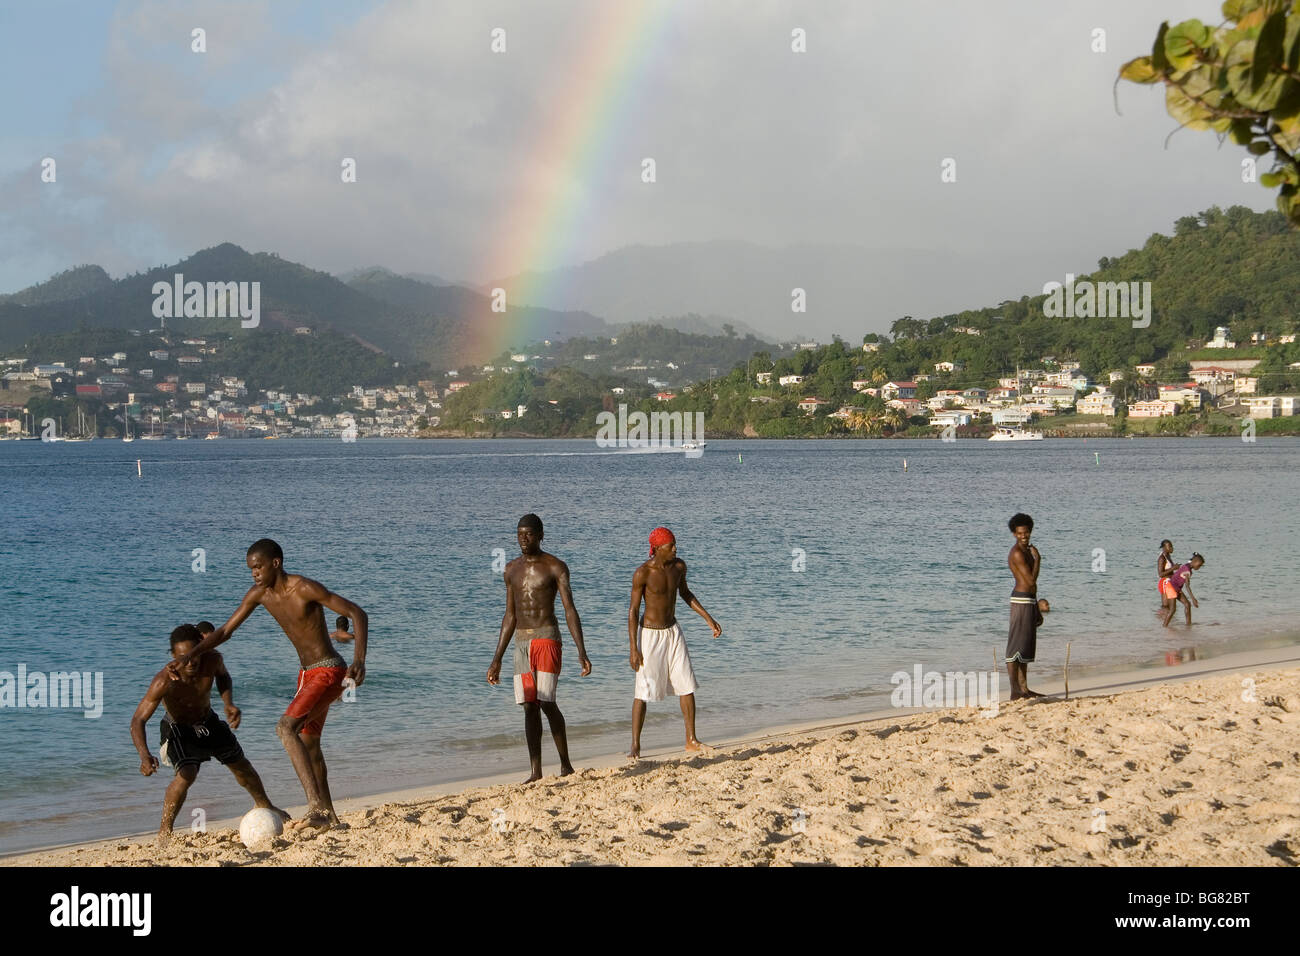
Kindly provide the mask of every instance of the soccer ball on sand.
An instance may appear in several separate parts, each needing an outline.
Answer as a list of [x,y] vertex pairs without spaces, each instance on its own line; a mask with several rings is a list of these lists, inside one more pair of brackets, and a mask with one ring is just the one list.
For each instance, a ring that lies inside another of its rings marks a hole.
[[244,815],[240,823],[239,830],[240,839],[246,847],[251,848],[257,845],[268,843],[283,832],[283,822],[278,814],[268,808],[254,808]]

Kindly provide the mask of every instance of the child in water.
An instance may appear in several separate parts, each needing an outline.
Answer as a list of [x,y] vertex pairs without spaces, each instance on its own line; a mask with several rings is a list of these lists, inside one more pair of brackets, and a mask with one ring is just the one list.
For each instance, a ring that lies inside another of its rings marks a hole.
[[[1175,591],[1177,602],[1181,602],[1184,606],[1186,615],[1186,624],[1191,625],[1191,606],[1200,607],[1190,587],[1190,578],[1194,570],[1199,570],[1204,564],[1205,560],[1201,554],[1195,552],[1190,561],[1179,566],[1167,579]],[[1168,626],[1176,609],[1176,603],[1170,601],[1168,611],[1163,622],[1163,626]]]

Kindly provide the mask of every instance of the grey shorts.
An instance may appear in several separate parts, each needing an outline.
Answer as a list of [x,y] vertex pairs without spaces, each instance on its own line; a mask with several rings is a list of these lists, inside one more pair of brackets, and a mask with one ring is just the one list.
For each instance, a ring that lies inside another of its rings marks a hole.
[[1017,662],[1026,663],[1034,661],[1036,648],[1036,633],[1038,613],[1036,598],[1013,594],[1010,610],[1010,623],[1005,662]]

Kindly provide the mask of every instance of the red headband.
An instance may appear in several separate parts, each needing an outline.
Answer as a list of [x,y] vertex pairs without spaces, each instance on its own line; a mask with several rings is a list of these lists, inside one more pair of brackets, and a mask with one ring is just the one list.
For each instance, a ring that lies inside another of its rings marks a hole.
[[656,549],[660,546],[668,543],[675,542],[675,537],[671,531],[665,527],[658,527],[651,532],[649,537],[650,551],[650,556],[653,557]]

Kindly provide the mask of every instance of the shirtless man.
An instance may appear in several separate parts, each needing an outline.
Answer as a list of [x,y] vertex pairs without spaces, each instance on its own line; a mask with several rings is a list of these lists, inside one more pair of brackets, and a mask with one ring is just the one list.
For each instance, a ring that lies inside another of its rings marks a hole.
[[[271,809],[288,821],[289,815],[270,803],[259,777],[231,731],[239,726],[242,712],[233,704],[233,683],[219,652],[192,656],[202,638],[196,626],[182,624],[170,634],[170,646],[173,659],[190,658],[174,679],[166,667],[153,678],[131,721],[131,737],[141,758],[140,771],[146,777],[156,772],[160,761],[148,749],[146,724],[161,703],[166,715],[160,723],[163,763],[176,769],[175,776],[165,792],[163,813],[158,835],[159,846],[169,841],[175,819],[202,764],[213,757],[227,767],[252,798],[256,807]],[[227,722],[219,719],[210,707],[210,693],[214,682],[223,701]]]
[[571,596],[568,567],[562,560],[541,550],[544,529],[540,517],[531,513],[518,520],[517,539],[522,555],[510,562],[505,568],[506,606],[496,651],[487,672],[487,683],[497,686],[504,652],[514,637],[514,686],[516,703],[523,705],[531,772],[524,784],[542,779],[541,746],[541,714],[545,712],[561,763],[561,777],[575,772],[568,755],[565,719],[554,700],[561,663],[561,645],[553,601],[559,593],[568,628],[577,648],[583,678],[591,673],[592,666],[585,652],[581,622]]
[[[650,534],[650,558],[635,570],[628,616],[628,631],[630,646],[630,664],[636,675],[632,721],[633,738],[629,758],[636,760],[640,755],[640,736],[645,717],[647,701],[660,701],[668,694],[678,695],[685,726],[685,750],[700,751],[704,746],[695,736],[695,693],[698,687],[681,629],[676,620],[675,608],[678,595],[709,624],[714,639],[721,635],[722,629],[688,588],[686,580],[687,566],[676,554],[675,538],[670,530],[660,527]],[[645,604],[645,616],[638,618],[643,599]]]
[[[342,826],[333,807],[328,784],[327,769],[320,747],[320,737],[330,704],[340,696],[345,677],[359,686],[364,680],[369,618],[362,608],[309,578],[283,571],[283,551],[274,540],[263,538],[249,547],[245,561],[255,582],[229,620],[205,638],[193,651],[168,665],[175,680],[190,658],[194,658],[226,641],[259,605],[266,608],[292,643],[301,662],[296,693],[277,725],[277,732],[304,789],[308,805],[307,815],[289,825],[319,828]],[[325,622],[324,607],[355,620],[356,631],[353,663],[348,667],[330,642]]]
[[1008,556],[1008,565],[1014,577],[1014,586],[1011,599],[1009,638],[1005,657],[1011,689],[1010,700],[1042,696],[1027,688],[1027,664],[1035,659],[1036,630],[1043,620],[1037,601],[1037,582],[1041,559],[1037,548],[1029,544],[1034,522],[1031,517],[1022,513],[1018,513],[1009,520],[1009,527],[1016,540]]

